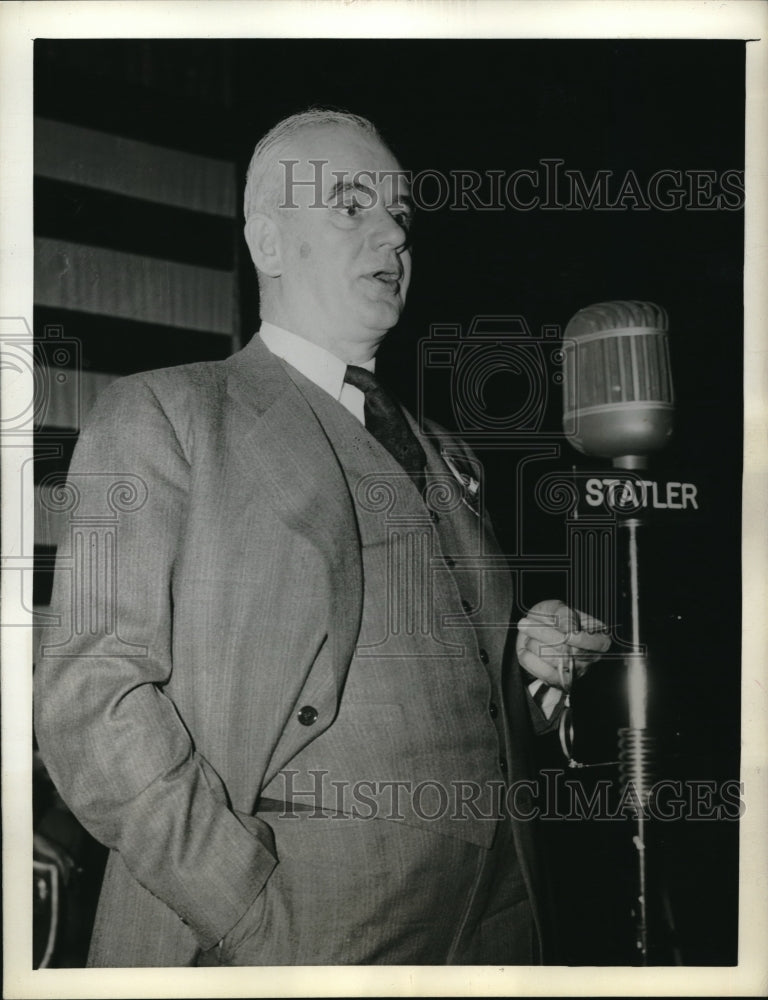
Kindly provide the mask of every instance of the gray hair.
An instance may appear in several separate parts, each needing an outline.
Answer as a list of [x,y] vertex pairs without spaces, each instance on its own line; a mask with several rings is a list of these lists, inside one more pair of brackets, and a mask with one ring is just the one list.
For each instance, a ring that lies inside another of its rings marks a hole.
[[246,221],[254,211],[263,211],[269,214],[276,206],[279,198],[279,179],[274,151],[278,146],[286,143],[303,129],[320,126],[344,126],[358,130],[383,142],[381,135],[373,124],[367,119],[347,111],[321,108],[312,108],[282,119],[258,141],[251,158],[247,172],[244,196],[244,216]]

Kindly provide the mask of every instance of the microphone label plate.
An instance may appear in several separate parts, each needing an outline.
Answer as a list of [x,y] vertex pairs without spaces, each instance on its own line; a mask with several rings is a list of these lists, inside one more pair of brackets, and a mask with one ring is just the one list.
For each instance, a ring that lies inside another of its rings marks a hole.
[[634,516],[649,511],[700,511],[699,486],[692,482],[648,480],[638,475],[623,473],[619,475],[586,478],[584,482],[583,504],[594,511],[601,508],[607,512],[628,516]]

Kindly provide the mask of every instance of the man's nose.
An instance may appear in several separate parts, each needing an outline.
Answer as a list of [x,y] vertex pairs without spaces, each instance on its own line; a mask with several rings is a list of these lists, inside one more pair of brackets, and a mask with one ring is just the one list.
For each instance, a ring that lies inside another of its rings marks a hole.
[[376,212],[376,218],[371,237],[375,248],[386,247],[399,250],[406,246],[408,236],[407,231],[390,213],[385,207],[379,207]]

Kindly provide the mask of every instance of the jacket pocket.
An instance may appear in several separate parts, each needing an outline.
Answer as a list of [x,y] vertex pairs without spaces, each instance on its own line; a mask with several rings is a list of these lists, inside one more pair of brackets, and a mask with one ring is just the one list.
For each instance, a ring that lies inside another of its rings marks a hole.
[[235,815],[239,821],[252,836],[260,842],[273,857],[277,858],[277,854],[274,833],[271,827],[261,818],[253,815],[235,810]]

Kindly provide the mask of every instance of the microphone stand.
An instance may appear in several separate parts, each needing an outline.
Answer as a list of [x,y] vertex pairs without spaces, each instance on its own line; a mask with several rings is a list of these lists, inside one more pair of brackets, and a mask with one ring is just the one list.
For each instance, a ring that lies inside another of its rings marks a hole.
[[[646,468],[646,456],[665,446],[673,430],[674,395],[671,375],[666,311],[655,303],[630,300],[595,303],[578,311],[569,322],[564,332],[563,427],[568,441],[583,454],[612,458],[614,469],[630,472]],[[622,785],[622,802],[632,802],[635,828],[633,842],[637,858],[636,899],[633,908],[636,925],[636,946],[641,964],[649,964],[647,843],[647,806],[650,793],[651,740],[647,728],[648,690],[648,664],[642,648],[639,609],[638,534],[641,522],[634,511],[626,510],[627,520],[620,518],[620,531],[626,534],[626,562],[629,604],[629,634],[624,641],[629,710],[628,726],[619,730],[619,772]]]
[[[626,645],[629,651],[623,655],[627,681],[628,726],[618,729],[618,760],[606,763],[618,763],[622,802],[632,802],[634,830],[632,840],[637,860],[635,894],[632,908],[635,930],[635,947],[641,965],[647,966],[649,958],[647,845],[648,817],[646,812],[652,781],[653,740],[648,731],[648,660],[642,649],[641,637],[638,533],[644,522],[638,516],[619,519],[619,527],[627,543],[621,547],[624,560],[622,590],[627,598],[622,618],[628,619],[629,633]],[[573,734],[570,715],[566,713],[561,720],[560,741],[562,751],[570,766],[578,768],[596,766],[577,762],[572,756]],[[614,468],[630,470],[645,468],[645,459],[635,456],[624,456],[613,460]],[[667,918],[672,926],[671,912]]]
[[[648,964],[649,951],[648,932],[647,825],[646,808],[652,780],[651,770],[652,740],[647,728],[648,702],[648,663],[641,644],[638,532],[643,522],[639,517],[630,517],[620,523],[626,535],[626,569],[628,588],[628,609],[630,650],[623,657],[626,670],[628,697],[628,726],[618,731],[619,775],[622,785],[622,797],[632,798],[634,806],[634,834],[632,840],[637,860],[636,894],[633,908],[636,935],[635,946],[642,966]],[[635,456],[625,456],[612,460],[615,468],[635,470],[645,466],[645,459]]]
[[648,677],[646,656],[640,651],[639,588],[637,535],[641,522],[633,517],[623,525],[628,535],[627,565],[629,581],[629,620],[632,651],[624,656],[628,687],[629,726],[619,730],[619,771],[623,793],[632,792],[634,800],[635,826],[633,841],[637,856],[637,873],[635,911],[636,946],[642,966],[648,964],[646,817],[645,810],[651,783],[650,765],[651,741],[647,728]]

